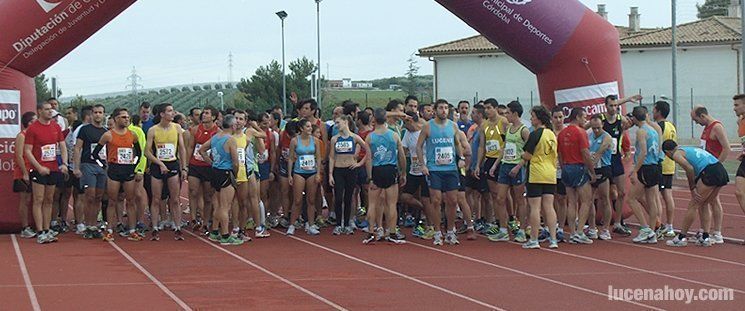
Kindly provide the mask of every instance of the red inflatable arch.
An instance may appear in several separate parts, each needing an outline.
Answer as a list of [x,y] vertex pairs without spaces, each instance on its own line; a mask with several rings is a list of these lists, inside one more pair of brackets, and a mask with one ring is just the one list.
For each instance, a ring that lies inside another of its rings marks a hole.
[[[622,93],[622,82],[618,34],[613,26],[576,0],[436,0],[538,76],[541,103],[548,107],[559,105],[567,107],[584,106],[592,113],[602,111],[602,99],[605,95]],[[132,4],[136,0],[2,0],[0,4],[0,29],[4,29],[0,41],[0,186],[0,197],[7,198],[0,211],[0,231],[17,231],[20,227],[16,211],[17,197],[11,193],[13,156],[13,140],[20,127],[20,113],[34,109],[36,102],[33,78],[63,57]]]

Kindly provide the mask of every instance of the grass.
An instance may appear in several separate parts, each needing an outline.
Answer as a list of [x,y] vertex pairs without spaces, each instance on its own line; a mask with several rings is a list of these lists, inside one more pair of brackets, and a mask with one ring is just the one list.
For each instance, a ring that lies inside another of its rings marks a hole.
[[407,95],[404,91],[378,90],[339,90],[334,89],[330,90],[324,90],[324,102],[333,105],[337,105],[346,100],[351,100],[360,104],[361,108],[368,107],[384,107],[390,100],[395,99],[403,100]]

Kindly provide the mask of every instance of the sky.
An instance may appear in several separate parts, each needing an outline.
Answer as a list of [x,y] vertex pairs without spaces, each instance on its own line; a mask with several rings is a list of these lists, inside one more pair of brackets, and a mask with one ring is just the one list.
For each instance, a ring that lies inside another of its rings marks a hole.
[[[255,70],[275,59],[281,62],[281,23],[275,12],[285,10],[289,15],[285,22],[285,49],[287,62],[305,56],[315,61],[317,57],[316,4],[313,0],[140,0],[61,60],[45,71],[46,76],[56,76],[64,97],[123,91],[134,67],[142,79],[141,83],[146,89],[182,84],[228,80],[228,54],[233,54],[232,81],[250,77]],[[331,79],[351,78],[361,80],[403,75],[407,67],[407,59],[420,48],[459,39],[476,34],[474,30],[433,0],[323,0],[320,5],[321,49],[322,74]],[[579,0],[594,11],[599,3],[604,3],[611,22],[616,25],[628,25],[629,6],[639,6],[642,27],[670,27],[671,0]],[[677,0],[678,24],[696,20],[696,3],[704,0]],[[426,59],[417,57],[420,74],[432,74],[432,64]]]

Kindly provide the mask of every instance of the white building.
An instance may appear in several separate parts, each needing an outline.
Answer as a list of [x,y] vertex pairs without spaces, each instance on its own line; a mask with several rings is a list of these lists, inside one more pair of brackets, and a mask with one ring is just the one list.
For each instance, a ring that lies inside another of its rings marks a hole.
[[[737,137],[731,97],[735,94],[742,92],[741,86],[741,19],[736,16],[723,17],[718,16],[677,26],[678,46],[678,103],[677,119],[678,135],[684,139],[700,136],[702,128],[698,125],[692,126],[689,114],[692,105],[705,105],[712,116],[723,121],[731,138]],[[432,61],[434,68],[434,96],[454,102],[464,99],[474,102],[492,97],[503,103],[518,98],[525,106],[539,104],[536,76],[482,36],[478,35],[421,49],[418,54]],[[641,93],[645,98],[642,104],[649,105],[662,96],[672,97],[672,73],[671,28],[643,29],[639,28],[639,13],[632,7],[629,27],[617,26],[620,38],[624,91],[627,95]],[[603,6],[599,6],[598,14],[607,16]],[[731,9],[732,15],[740,9]]]

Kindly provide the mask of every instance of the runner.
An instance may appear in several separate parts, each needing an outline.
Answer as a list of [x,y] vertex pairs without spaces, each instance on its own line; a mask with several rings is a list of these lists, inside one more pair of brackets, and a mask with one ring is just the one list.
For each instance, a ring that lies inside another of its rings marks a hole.
[[[15,158],[13,174],[13,192],[19,194],[18,214],[19,214],[22,227],[23,228],[20,234],[21,238],[32,238],[36,236],[36,231],[29,226],[28,208],[31,201],[31,194],[32,186],[30,183],[29,171],[31,168],[30,163],[24,155],[24,148],[15,148]],[[21,118],[21,123],[23,128],[17,135],[15,141],[15,146],[24,146],[26,132],[31,123],[35,122],[37,118],[35,113],[30,111],[23,114]]]
[[294,201],[292,197],[293,192],[290,185],[289,180],[291,176],[288,169],[288,165],[290,152],[290,143],[293,138],[296,137],[298,130],[298,123],[295,121],[289,121],[280,135],[278,150],[278,162],[276,174],[279,176],[280,192],[281,194],[279,200],[286,217],[280,220],[280,225],[286,228],[289,228],[289,220],[287,218],[292,209],[292,205]]
[[[373,242],[382,240],[396,244],[402,244],[406,242],[399,238],[396,233],[398,217],[396,207],[399,194],[399,184],[405,186],[406,182],[405,171],[405,158],[402,144],[399,137],[386,123],[386,111],[379,108],[374,111],[375,130],[369,134],[366,140],[368,155],[371,159],[366,165],[370,183],[369,191],[369,207],[367,213],[369,225],[369,236],[363,240],[363,244],[369,244]],[[384,215],[386,224],[383,224]]]
[[[664,202],[665,210],[664,208],[666,224],[660,227],[657,237],[659,240],[665,237],[675,237],[673,226],[675,203],[673,195],[672,182],[674,177],[676,165],[674,161],[668,157],[663,157],[662,166],[662,179],[659,187],[662,197],[661,203]],[[653,115],[654,119],[660,127],[662,132],[662,141],[672,140],[677,142],[676,127],[666,119],[670,112],[670,104],[664,101],[658,101],[654,104]]]
[[633,111],[630,117],[637,128],[634,161],[634,166],[632,170],[629,174],[629,178],[631,182],[631,191],[628,203],[641,226],[638,236],[632,240],[636,243],[648,243],[653,244],[657,243],[656,234],[653,229],[650,228],[650,224],[656,220],[658,211],[656,198],[659,194],[658,186],[661,176],[660,168],[658,164],[659,160],[659,140],[658,133],[650,126],[646,123],[647,117],[647,110],[641,106],[636,106]]
[[[479,136],[480,144],[476,168],[475,166],[474,175],[480,177],[482,170],[487,180],[488,187],[493,202],[498,202],[498,186],[496,177],[487,175],[495,163],[499,163],[502,155],[502,151],[504,144],[504,139],[503,134],[509,121],[498,113],[498,103],[494,98],[490,98],[484,101],[485,112],[488,119],[484,121],[480,131],[482,135]],[[509,219],[507,209],[504,205],[499,205],[494,212],[494,206],[487,206],[486,211],[489,228],[486,233],[490,241],[505,241],[509,240],[509,235],[507,227]],[[495,226],[495,213],[500,222]]]
[[[470,199],[469,205],[471,206],[475,214],[476,219],[474,223],[474,229],[479,232],[485,232],[485,228],[488,224],[486,220],[486,212],[481,212],[491,203],[486,175],[489,172],[481,171],[479,176],[475,176],[475,169],[478,165],[478,158],[480,137],[484,133],[480,130],[485,120],[486,112],[483,104],[475,104],[470,115],[473,123],[468,131],[467,135],[471,150],[472,158],[470,162],[465,180],[467,198]],[[472,155],[476,156],[475,160]]]
[[[353,206],[358,207],[357,211],[357,215],[362,216],[366,214],[367,207],[369,207],[368,200],[368,191],[369,185],[367,167],[363,166],[356,169],[356,182],[357,186],[353,198]],[[373,116],[366,111],[358,113],[357,126],[357,132],[361,139],[366,141],[367,137],[374,129],[371,123]],[[352,224],[354,227],[363,229],[368,227],[369,223],[362,217],[358,217]],[[356,160],[360,161],[367,156],[367,149],[363,147],[357,155]]]
[[[108,161],[108,172],[107,191],[108,197],[118,203],[123,201],[119,199],[120,188],[123,188],[127,203],[128,239],[132,241],[140,241],[144,238],[135,230],[137,217],[137,211],[135,183],[135,168],[142,155],[142,149],[136,135],[128,129],[129,123],[129,114],[126,108],[116,108],[111,116],[114,120],[114,127],[104,133],[93,150],[92,155],[97,162]],[[114,208],[109,208],[106,217],[109,224],[113,224],[117,218]],[[104,241],[114,241],[113,230],[109,227],[103,237]],[[107,155],[105,159],[100,159],[100,153],[105,147]]]
[[[668,140],[663,143],[663,149],[667,157],[671,158],[685,170],[691,194],[691,199],[689,202],[687,212],[682,225],[681,230],[677,237],[665,243],[669,246],[687,246],[687,233],[696,215],[697,210],[704,207],[712,202],[717,196],[722,187],[728,184],[729,180],[728,174],[724,167],[718,159],[711,154],[697,147],[679,146],[672,140]],[[712,242],[707,231],[704,231],[701,236],[696,241],[696,245],[706,246],[710,246]],[[704,214],[704,218],[700,219],[704,228],[709,228],[709,223],[708,214]]]
[[212,207],[213,188],[211,185],[211,176],[212,170],[210,166],[199,153],[200,147],[208,141],[218,132],[219,128],[215,123],[218,113],[217,109],[211,106],[205,106],[200,112],[198,125],[191,128],[189,132],[189,136],[187,148],[187,160],[189,168],[187,177],[188,185],[189,206],[192,220],[194,221],[193,230],[197,231],[204,227],[211,219],[213,214]]
[[556,188],[556,176],[554,172],[557,170],[557,140],[554,132],[550,129],[551,117],[544,106],[536,106],[531,109],[531,124],[535,130],[529,136],[524,148],[523,159],[528,162],[528,175],[526,187],[526,194],[530,210],[529,215],[531,230],[531,239],[522,245],[523,248],[533,249],[541,247],[538,240],[541,212],[545,217],[544,222],[549,226],[549,248],[558,248],[558,242],[556,238],[556,216],[553,206],[553,198]]
[[[259,155],[265,152],[263,140],[267,138],[266,134],[260,128],[256,121],[256,117],[253,111],[249,110],[244,113],[244,120],[239,122],[240,132],[245,132],[246,145],[244,145],[244,154],[245,166],[247,198],[248,205],[246,211],[247,213],[245,218],[241,219],[241,223],[248,229],[254,229],[256,239],[270,236],[266,228],[265,217],[265,210],[261,208],[259,190],[260,192],[259,177]],[[236,116],[240,116],[243,111],[237,109]],[[253,221],[253,226],[247,222],[249,216]],[[239,160],[241,155],[239,151]]]
[[235,196],[236,184],[236,175],[239,170],[240,165],[237,145],[233,136],[237,122],[235,116],[231,115],[225,115],[222,120],[221,125],[221,130],[200,146],[198,151],[202,158],[210,164],[212,168],[211,179],[211,184],[216,192],[217,201],[215,205],[214,217],[208,239],[226,246],[231,245],[235,246],[243,244],[244,240],[230,234],[230,211]]
[[322,166],[318,165],[322,156],[320,145],[321,141],[312,136],[312,125],[310,121],[306,119],[301,119],[297,124],[299,131],[299,135],[293,138],[290,143],[289,150],[289,156],[287,160],[288,171],[293,173],[289,181],[289,186],[293,187],[293,203],[290,224],[286,233],[288,235],[294,235],[295,227],[295,222],[300,215],[304,197],[303,192],[307,203],[307,211],[308,217],[305,223],[305,230],[308,235],[316,235],[320,234],[319,228],[313,221],[316,215],[316,197],[318,193],[318,188],[321,181],[321,176]]
[[[731,150],[725,129],[721,122],[711,117],[705,107],[699,106],[693,109],[691,113],[691,117],[696,123],[705,127],[701,135],[701,147],[708,152],[718,158],[720,163],[725,162]],[[700,209],[699,212],[703,219],[703,213],[710,213],[712,221],[713,233],[711,228],[702,228],[706,232],[712,232],[712,237],[713,243],[718,244],[724,243],[722,232],[722,224],[723,214],[721,202],[718,195],[711,201],[707,209]]]
[[[447,119],[449,110],[449,104],[446,100],[440,99],[435,102],[436,118],[426,123],[419,137],[417,144],[417,156],[421,166],[423,174],[428,177],[431,198],[434,209],[434,217],[433,221],[436,225],[434,239],[434,245],[442,245],[442,233],[439,223],[441,216],[439,207],[444,200],[447,221],[446,226],[447,233],[445,237],[445,242],[452,245],[459,244],[455,230],[457,191],[460,187],[460,181],[458,169],[465,167],[465,158],[461,151],[460,141],[456,138],[457,124]],[[424,151],[426,141],[426,158]]]
[[[564,242],[564,227],[567,223],[566,218],[567,203],[566,198],[566,188],[561,179],[562,172],[558,157],[557,156],[556,168],[556,192],[554,196],[554,207],[557,217],[558,224],[556,237],[557,237],[558,242]],[[563,107],[555,106],[551,112],[551,123],[555,135],[559,135],[565,127],[564,121],[565,117]],[[548,227],[544,227],[544,232],[548,232]]]
[[370,154],[363,139],[354,133],[355,128],[353,118],[347,114],[336,119],[334,127],[338,129],[338,134],[331,138],[329,161],[333,171],[329,176],[329,185],[334,187],[335,205],[335,213],[338,218],[337,225],[333,231],[333,235],[348,234],[353,234],[354,230],[350,224],[350,216],[352,211],[357,209],[352,206],[352,197],[356,183],[356,169],[365,165],[368,160],[366,156],[359,161],[355,159],[356,151],[361,147],[365,150],[365,154]]
[[151,241],[156,241],[160,239],[159,231],[163,229],[159,225],[161,198],[160,194],[165,186],[170,194],[168,202],[175,225],[175,240],[184,240],[183,234],[180,229],[182,211],[179,204],[180,183],[187,178],[185,173],[188,173],[187,162],[178,159],[188,159],[183,139],[183,131],[178,124],[172,123],[175,112],[171,104],[165,103],[157,106],[155,110],[157,114],[154,118],[155,125],[148,130],[145,153],[151,164],[150,168],[152,193],[154,194],[150,208],[152,231]]
[[470,103],[466,100],[461,100],[458,104],[458,109],[459,117],[457,123],[458,127],[464,134],[468,132],[469,129],[473,123],[469,116]]
[[[103,124],[105,117],[105,108],[102,104],[93,105],[91,123],[81,127],[77,135],[75,147],[73,171],[74,175],[80,179],[80,186],[83,190],[85,194],[84,212],[85,216],[85,222],[88,226],[86,232],[82,237],[90,239],[103,237],[99,227],[95,226],[99,212],[103,213],[102,206],[102,200],[106,190],[106,184],[107,178],[105,166],[105,161],[96,161],[92,152],[103,135],[107,130]],[[99,158],[105,160],[107,152],[104,148],[100,152]],[[108,218],[106,214],[102,214],[102,217]],[[110,212],[116,212],[113,207]],[[115,224],[106,224],[114,227]]]
[[421,219],[421,213],[415,213],[420,217],[416,217],[413,221],[416,226],[412,235],[426,239],[432,239],[435,233],[434,226],[434,214],[430,199],[429,188],[426,178],[423,174],[421,169],[420,162],[417,157],[416,146],[422,128],[426,123],[419,118],[416,112],[406,112],[411,117],[405,120],[404,125],[406,131],[402,140],[402,145],[405,155],[409,155],[409,167],[406,178],[406,183],[400,195],[400,202],[408,206],[417,208],[417,211],[421,211],[426,218],[426,228],[420,225]]
[[[64,175],[68,174],[67,151],[61,129],[52,119],[52,107],[47,101],[36,105],[38,120],[30,124],[25,135],[24,155],[31,165],[29,166],[30,170],[29,177],[31,181],[33,207],[32,211],[37,233],[37,242],[41,244],[57,241],[57,237],[50,231],[50,226],[53,196],[57,183]],[[58,148],[62,157],[62,164],[58,165],[56,156]]]
[[587,222],[592,201],[592,189],[590,184],[597,180],[589,149],[589,141],[584,129],[587,122],[584,108],[574,107],[567,119],[570,123],[558,136],[558,149],[562,170],[562,181],[566,187],[567,193],[567,220],[569,224],[570,243],[592,244],[592,240],[588,238],[582,230],[583,226]]
[[465,158],[463,167],[459,167],[458,171],[459,175],[459,188],[457,194],[457,205],[456,209],[461,213],[459,218],[463,218],[463,224],[456,230],[457,234],[466,233],[467,240],[476,240],[476,233],[474,227],[473,212],[466,196],[466,188],[465,181],[467,174],[466,168],[473,162],[473,158],[470,146],[466,134],[462,131],[456,131],[456,138],[459,142],[459,148],[458,153],[462,155]]
[[[611,240],[610,226],[612,215],[610,197],[610,181],[612,173],[611,163],[612,151],[612,137],[603,130],[603,121],[599,114],[592,116],[590,121],[591,131],[587,133],[590,146],[589,150],[592,156],[593,167],[597,178],[595,182],[591,184],[593,192],[592,198],[597,199],[600,205],[599,211],[602,213],[602,230],[598,236],[595,214],[591,213],[589,219],[589,228],[587,236],[591,239]],[[596,206],[590,209],[595,210]]]
[[[134,181],[135,185],[135,202],[127,204],[136,204],[137,208],[136,218],[136,224],[135,228],[129,228],[130,230],[135,229],[140,236],[144,237],[146,228],[145,223],[145,210],[148,206],[148,197],[144,186],[144,182],[146,179],[147,157],[143,155],[145,150],[137,163],[135,169],[135,177]],[[141,127],[140,116],[138,115],[132,115],[130,118],[130,124],[127,128],[134,133],[140,146],[145,146],[147,141],[146,136]],[[133,217],[135,216],[129,215],[127,217]]]
[[738,157],[740,163],[736,175],[736,197],[744,215],[745,213],[745,94],[738,94],[733,97],[733,109],[738,119],[738,134],[742,148],[741,154]]
[[278,224],[278,220],[276,217],[279,211],[273,209],[272,200],[269,195],[270,188],[276,177],[273,172],[276,170],[276,143],[275,133],[271,126],[273,119],[268,113],[262,113],[259,118],[260,119],[259,126],[261,131],[267,136],[263,141],[264,151],[258,155],[258,166],[260,194],[260,209],[266,211],[265,215],[269,215],[267,218],[267,227],[272,228]]

